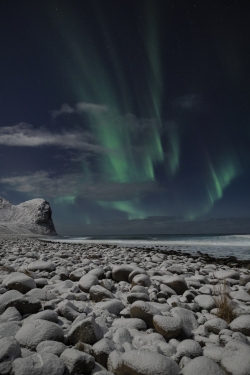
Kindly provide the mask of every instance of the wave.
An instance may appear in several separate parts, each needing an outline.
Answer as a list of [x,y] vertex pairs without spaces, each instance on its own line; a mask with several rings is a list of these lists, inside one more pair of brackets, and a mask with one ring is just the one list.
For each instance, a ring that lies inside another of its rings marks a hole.
[[146,236],[117,236],[89,237],[85,236],[79,237],[58,237],[49,241],[83,244],[89,244],[93,243],[98,244],[106,244],[117,245],[127,247],[159,247],[163,250],[169,250],[169,249],[192,253],[203,252],[217,257],[234,256],[240,259],[250,259],[250,235],[230,235],[208,236],[164,236],[153,236],[152,237]]

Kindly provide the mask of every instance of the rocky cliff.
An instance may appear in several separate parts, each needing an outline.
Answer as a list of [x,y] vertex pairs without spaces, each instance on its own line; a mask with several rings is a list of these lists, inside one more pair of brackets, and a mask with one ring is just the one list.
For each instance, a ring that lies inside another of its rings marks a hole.
[[49,203],[43,199],[35,199],[27,201],[18,205],[13,205],[6,200],[0,197],[0,233],[9,234],[28,234],[53,235],[57,235],[52,219],[52,211]]

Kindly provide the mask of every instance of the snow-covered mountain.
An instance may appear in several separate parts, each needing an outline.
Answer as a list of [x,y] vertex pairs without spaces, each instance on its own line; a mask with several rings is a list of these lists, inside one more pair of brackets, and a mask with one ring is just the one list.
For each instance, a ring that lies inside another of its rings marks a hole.
[[0,197],[0,233],[9,234],[26,234],[57,235],[52,219],[52,213],[51,208],[49,203],[43,199],[35,199],[27,201],[18,205],[13,205],[8,201]]

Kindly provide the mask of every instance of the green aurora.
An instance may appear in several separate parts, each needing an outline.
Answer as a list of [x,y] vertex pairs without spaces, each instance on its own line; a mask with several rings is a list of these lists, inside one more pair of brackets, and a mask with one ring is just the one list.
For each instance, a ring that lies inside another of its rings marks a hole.
[[[163,110],[165,97],[163,88],[164,76],[161,53],[165,46],[157,26],[157,11],[153,2],[147,2],[141,22],[143,54],[146,58],[141,68],[144,79],[132,77],[132,83],[122,59],[117,52],[116,41],[112,38],[113,32],[105,21],[100,9],[95,9],[96,19],[99,25],[103,43],[106,47],[106,51],[100,48],[98,41],[88,40],[89,24],[81,25],[86,31],[77,37],[77,24],[73,35],[71,26],[65,19],[58,21],[58,29],[63,30],[66,50],[71,57],[73,64],[65,66],[61,65],[69,85],[75,94],[76,103],[89,103],[97,105],[96,109],[83,111],[78,113],[87,129],[94,137],[97,144],[107,151],[90,163],[84,156],[82,160],[82,181],[89,183],[95,183],[95,173],[97,169],[102,182],[115,182],[121,184],[152,181],[159,183],[156,173],[157,167],[163,170],[167,194],[168,184],[173,184],[178,175],[182,159],[182,136],[178,125],[169,127]],[[212,161],[204,152],[203,185],[202,197],[196,210],[187,207],[182,216],[189,220],[193,220],[211,210],[215,203],[223,197],[224,192],[242,171],[239,161],[235,158],[228,158],[226,151],[224,156]],[[168,215],[168,207],[163,205],[160,210],[156,206],[154,211],[145,209],[138,199],[129,201],[125,199],[120,201],[95,201],[101,207],[119,211],[127,215],[127,219],[144,218],[150,215]],[[80,182],[74,196],[63,196],[58,198],[54,201],[59,204],[74,203],[82,186]],[[189,200],[188,194],[184,200]],[[107,58],[102,57],[106,52]],[[103,106],[102,110],[97,106]]]

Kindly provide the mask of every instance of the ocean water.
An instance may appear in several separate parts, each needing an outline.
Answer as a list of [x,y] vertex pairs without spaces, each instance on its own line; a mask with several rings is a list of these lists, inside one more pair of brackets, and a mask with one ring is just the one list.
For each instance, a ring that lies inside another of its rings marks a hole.
[[75,243],[88,243],[111,244],[116,244],[122,246],[148,247],[159,247],[163,250],[178,250],[195,254],[199,251],[218,257],[234,256],[239,259],[250,259],[250,235],[154,235],[150,236],[144,235],[135,235],[131,236],[91,236],[87,237],[81,236],[72,237],[66,236],[58,236],[52,240],[56,242]]

